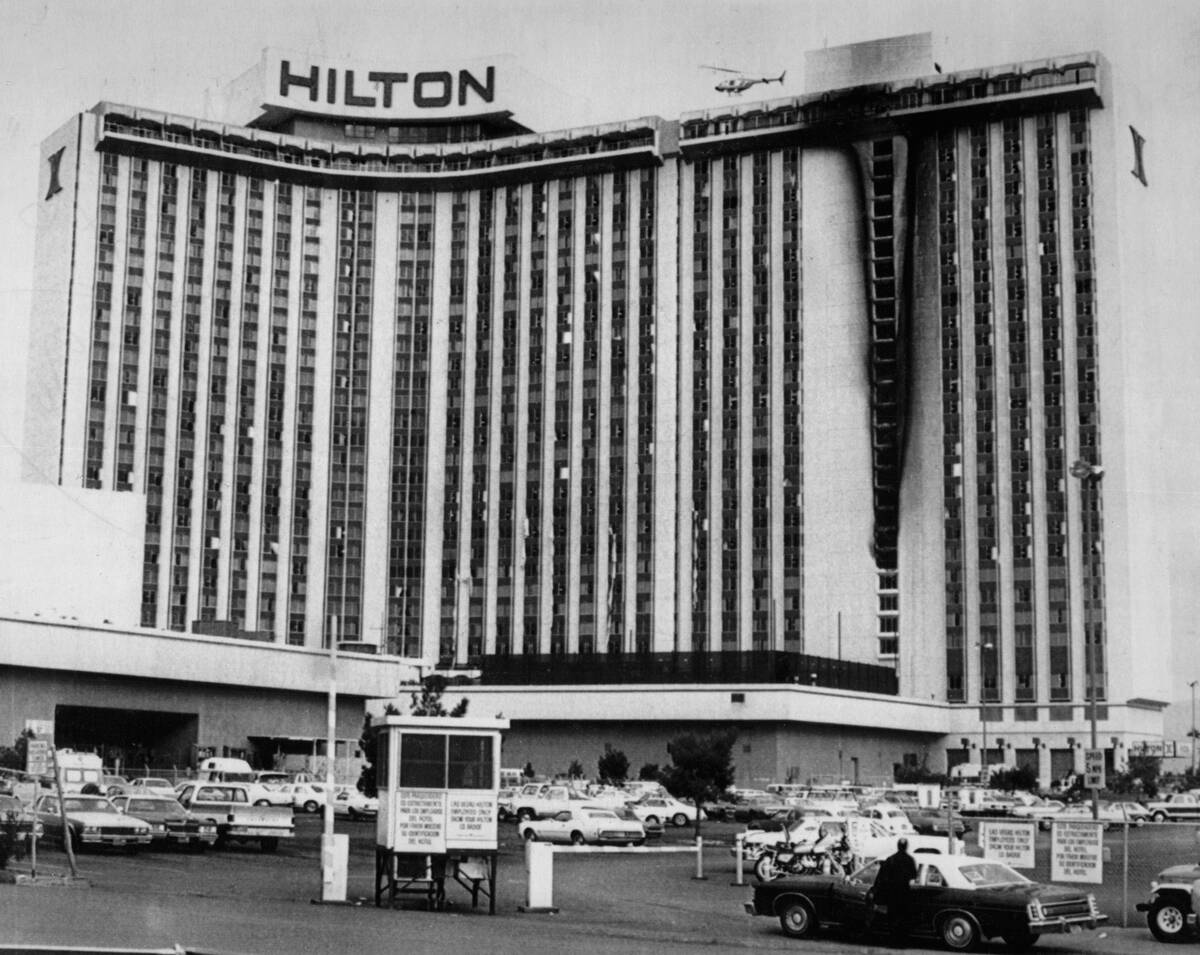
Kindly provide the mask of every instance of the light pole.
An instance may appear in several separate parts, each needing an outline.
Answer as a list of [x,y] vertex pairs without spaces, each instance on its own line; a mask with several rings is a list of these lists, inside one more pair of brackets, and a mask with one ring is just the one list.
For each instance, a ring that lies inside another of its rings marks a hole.
[[1194,679],[1188,683],[1191,690],[1191,729],[1189,735],[1192,741],[1191,752],[1191,771],[1193,776],[1195,775],[1197,762],[1196,755],[1197,733],[1196,714],[1196,688],[1199,681]]
[[[1092,752],[1098,751],[1097,715],[1097,690],[1095,679],[1094,643],[1085,630],[1085,655],[1087,691],[1090,695],[1089,717],[1090,725],[1090,745]],[[1103,477],[1104,468],[1078,458],[1069,468],[1070,475],[1079,480],[1082,494],[1095,487]],[[1092,811],[1094,821],[1099,819],[1099,789],[1092,786]]]

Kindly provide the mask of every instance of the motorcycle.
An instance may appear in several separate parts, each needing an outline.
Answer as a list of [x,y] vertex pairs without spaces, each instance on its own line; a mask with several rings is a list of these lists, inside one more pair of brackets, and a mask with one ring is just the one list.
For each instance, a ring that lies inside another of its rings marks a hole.
[[755,877],[761,882],[768,882],[788,875],[845,874],[853,868],[853,856],[846,833],[831,833],[811,844],[791,844],[785,843],[765,846],[754,867]]

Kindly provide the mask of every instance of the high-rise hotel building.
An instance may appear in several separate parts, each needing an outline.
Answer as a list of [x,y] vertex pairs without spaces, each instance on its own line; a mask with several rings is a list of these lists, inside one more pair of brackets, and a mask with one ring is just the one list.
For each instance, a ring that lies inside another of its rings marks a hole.
[[1105,728],[1133,728],[1168,695],[1161,657],[1133,648],[1169,645],[1166,585],[1148,506],[1133,490],[1158,467],[1139,428],[1140,402],[1158,372],[1131,327],[1136,280],[1121,249],[1149,224],[1142,133],[1117,124],[1105,61],[1095,53],[952,74],[913,75],[696,113],[549,132],[526,131],[498,66],[404,74],[269,54],[258,72],[257,106],[235,125],[102,102],[56,131],[43,145],[27,457],[59,483],[146,495],[140,618],[146,628],[222,627],[316,648],[335,636],[438,665],[480,666],[498,682],[562,663],[614,681],[670,657],[687,679],[737,657],[743,678],[835,680],[858,664],[860,684],[940,702],[987,705],[998,727],[1079,726],[1094,692]]

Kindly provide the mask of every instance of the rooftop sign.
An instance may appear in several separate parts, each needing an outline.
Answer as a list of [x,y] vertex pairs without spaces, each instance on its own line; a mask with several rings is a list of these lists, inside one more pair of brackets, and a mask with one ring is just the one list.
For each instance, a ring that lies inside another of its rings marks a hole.
[[511,113],[513,89],[506,56],[461,62],[418,65],[405,62],[385,63],[350,63],[268,49],[257,72],[261,72],[261,105],[266,111],[313,115],[362,122],[399,121],[442,121]]

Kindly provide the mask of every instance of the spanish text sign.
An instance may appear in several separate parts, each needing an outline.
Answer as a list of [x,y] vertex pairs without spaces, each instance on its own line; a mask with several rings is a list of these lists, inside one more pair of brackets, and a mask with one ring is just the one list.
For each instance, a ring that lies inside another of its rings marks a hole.
[[394,847],[395,852],[440,854],[446,852],[446,794],[442,791],[432,790],[400,789],[396,804]]
[[988,820],[980,822],[980,832],[979,841],[985,857],[1003,862],[1015,868],[1033,868],[1035,864],[1035,824],[1031,822],[1013,822]]
[[1051,882],[1102,883],[1103,854],[1102,823],[1091,821],[1054,821],[1052,829],[1051,862]]

